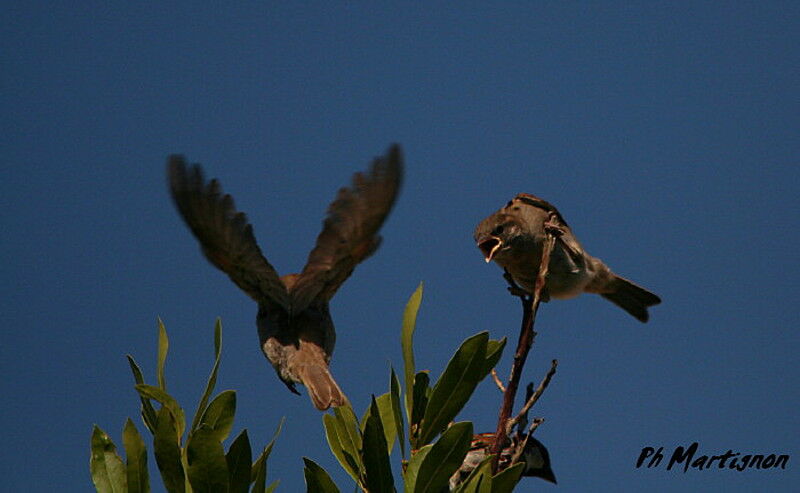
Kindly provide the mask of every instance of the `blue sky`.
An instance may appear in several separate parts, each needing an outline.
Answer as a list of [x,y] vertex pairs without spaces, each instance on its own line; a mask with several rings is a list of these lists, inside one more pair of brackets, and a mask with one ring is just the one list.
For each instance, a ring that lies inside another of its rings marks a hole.
[[[403,144],[407,181],[382,233],[385,241],[376,255],[360,265],[331,303],[339,336],[331,370],[359,411],[387,387],[389,364],[400,367],[399,326],[405,301],[421,280],[427,286],[416,333],[417,365],[438,374],[462,339],[482,330],[517,338],[519,303],[506,294],[499,268],[484,263],[470,236],[476,224],[519,192],[535,193],[557,205],[589,252],[663,298],[645,326],[596,295],[543,305],[537,325],[539,334],[523,378],[538,381],[556,357],[560,369],[533,414],[547,418],[536,434],[549,448],[560,489],[785,491],[798,483],[798,296],[800,109],[800,9],[796,2],[540,3],[389,4],[278,3],[133,5],[116,2],[84,2],[79,5],[11,2],[0,20],[2,199],[2,303],[3,481],[10,491],[88,491],[88,436],[96,422],[120,444],[123,421],[139,413],[125,354],[133,354],[153,382],[157,316],[164,320],[172,341],[167,373],[169,390],[192,411],[212,363],[212,326],[219,315],[224,325],[224,350],[218,389],[238,390],[237,430],[247,428],[255,447],[267,443],[282,415],[288,417],[270,462],[269,478],[282,480],[280,491],[303,491],[301,455],[311,457],[329,470],[343,491],[351,486],[326,446],[320,416],[306,397],[289,395],[259,351],[254,323],[257,306],[205,260],[170,202],[165,184],[164,159],[176,151],[203,165],[249,216],[264,253],[282,274],[301,269],[334,192],[393,141]],[[776,471],[671,471],[634,468],[642,447],[688,445],[696,440],[705,454],[790,453],[789,468]],[[461,416],[482,431],[493,431],[500,402],[497,390],[486,381]],[[552,486],[531,478],[521,491]],[[498,370],[508,374],[509,349]]]

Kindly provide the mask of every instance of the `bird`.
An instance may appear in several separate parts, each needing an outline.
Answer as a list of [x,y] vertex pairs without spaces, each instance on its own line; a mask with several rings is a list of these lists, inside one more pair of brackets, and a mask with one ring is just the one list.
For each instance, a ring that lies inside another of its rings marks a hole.
[[[351,186],[341,188],[328,208],[322,229],[302,271],[280,277],[261,251],[245,213],[236,210],[232,196],[223,193],[218,180],[206,181],[200,164],[188,165],[183,155],[170,155],[167,161],[169,191],[179,214],[198,241],[207,260],[228,275],[232,281],[259,304],[256,322],[261,350],[274,368],[279,378],[292,393],[299,394],[295,384],[304,384],[315,407],[322,410],[347,404],[348,400],[330,372],[329,365],[334,349],[336,334],[328,303],[357,265],[377,251],[382,239],[378,233],[397,198],[403,177],[403,158],[400,146],[393,143],[384,155],[374,159],[368,171],[354,173]],[[305,208],[311,197],[301,196],[282,213]],[[276,231],[271,237],[280,238]]]
[[550,298],[568,299],[585,292],[599,294],[626,311],[641,322],[647,322],[649,318],[648,308],[661,302],[658,296],[630,281],[617,275],[599,259],[588,254],[580,244],[569,226],[555,206],[542,199],[530,194],[520,193],[500,209],[479,223],[474,232],[474,239],[486,262],[494,261],[508,273],[516,284],[528,293],[533,294],[547,232],[552,232],[556,237],[549,261],[542,299],[546,301]]
[[[523,437],[514,436],[500,452],[500,457],[498,470],[502,471],[511,466],[512,459],[518,449],[524,445],[524,451],[520,454],[519,463],[524,461],[525,467],[520,475],[524,477],[538,477],[552,483],[557,484],[556,478],[552,470],[549,453],[543,444],[531,436],[527,436],[527,443]],[[482,433],[474,435],[471,441],[470,448],[460,467],[451,477],[449,481],[451,491],[455,490],[458,485],[464,482],[472,471],[489,456],[489,450],[493,444],[495,433]]]

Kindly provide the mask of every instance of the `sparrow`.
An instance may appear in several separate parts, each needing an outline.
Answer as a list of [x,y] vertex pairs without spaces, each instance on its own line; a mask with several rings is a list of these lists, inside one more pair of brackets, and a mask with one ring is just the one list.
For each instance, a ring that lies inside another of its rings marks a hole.
[[[262,253],[245,214],[236,210],[232,196],[223,193],[217,179],[207,182],[199,164],[187,165],[184,156],[173,155],[168,158],[167,168],[170,193],[179,213],[200,244],[203,253],[210,262],[229,276],[234,283],[258,303],[257,325],[260,347],[279,377],[292,393],[298,394],[295,384],[304,384],[316,409],[322,410],[344,405],[348,400],[330,372],[329,363],[334,349],[336,333],[329,309],[329,302],[357,265],[375,252],[382,240],[378,233],[397,197],[403,176],[403,160],[400,146],[392,145],[384,156],[375,158],[368,172],[354,174],[351,187],[341,188],[333,202],[329,205],[322,229],[302,271],[280,277]],[[306,197],[300,197],[293,207],[304,208]]]
[[[542,443],[532,437],[528,437],[525,448],[520,457],[520,461],[524,461],[526,465],[522,473],[522,477],[538,477],[556,484],[556,479],[551,467],[549,453]],[[469,450],[459,469],[450,477],[450,489],[453,490],[468,477],[475,468],[488,457],[490,449],[494,441],[495,433],[481,433],[473,436]],[[500,451],[499,471],[507,469],[517,448],[522,446],[522,439],[516,436]]]
[[544,300],[550,298],[565,299],[574,297],[584,292],[599,294],[623,309],[643,323],[649,319],[648,307],[660,303],[659,297],[634,283],[615,274],[600,260],[588,254],[579,243],[561,214],[552,204],[535,196],[523,193],[518,195],[502,208],[479,223],[474,233],[474,238],[487,263],[493,260],[511,276],[516,284],[528,293],[533,293],[547,231],[556,235],[556,241],[550,257],[543,295]]

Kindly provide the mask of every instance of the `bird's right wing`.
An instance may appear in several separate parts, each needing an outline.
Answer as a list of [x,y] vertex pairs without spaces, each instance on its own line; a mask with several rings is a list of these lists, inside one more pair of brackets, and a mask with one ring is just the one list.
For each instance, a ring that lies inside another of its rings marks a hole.
[[228,275],[232,281],[256,301],[276,304],[288,311],[289,307],[287,290],[277,273],[262,254],[244,213],[236,211],[232,197],[228,194],[223,195],[218,180],[206,183],[200,166],[196,164],[188,166],[183,156],[173,155],[168,158],[168,178],[171,195],[180,214],[201,245],[203,253],[210,262]]

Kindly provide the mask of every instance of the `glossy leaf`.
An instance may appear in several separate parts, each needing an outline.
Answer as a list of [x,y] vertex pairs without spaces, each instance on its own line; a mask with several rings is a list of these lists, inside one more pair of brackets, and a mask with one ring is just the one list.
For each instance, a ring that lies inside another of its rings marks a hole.
[[101,429],[96,424],[93,429],[91,440],[91,445],[90,470],[93,482],[97,491],[101,493],[121,493],[127,491],[126,474],[126,469],[121,459],[116,451],[116,447],[110,437]]
[[227,463],[222,444],[217,438],[215,430],[206,427],[206,425],[202,425],[193,432],[188,440],[187,448],[188,477],[194,493],[211,493],[228,491],[228,472]]
[[123,443],[126,454],[126,463],[127,489],[129,493],[146,493],[150,491],[149,482],[149,474],[147,466],[147,451],[143,440],[132,420],[129,417],[123,430]]
[[491,463],[494,455],[488,455],[453,492],[458,493],[491,493],[492,486],[491,467]]
[[500,472],[496,475],[492,477],[491,493],[511,493],[517,484],[525,467],[525,462],[520,462]]
[[488,332],[482,332],[465,340],[450,361],[432,390],[425,413],[419,438],[418,445],[423,445],[429,443],[446,428],[449,422],[453,420],[471,396],[477,385],[485,376],[486,360],[486,351],[488,339]]
[[339,489],[332,480],[327,472],[319,465],[310,459],[303,457],[304,465],[304,475],[307,489],[307,493],[339,493]]
[[200,422],[214,432],[217,441],[221,442],[228,438],[233,425],[236,406],[236,393],[232,390],[227,390],[219,394],[208,406]]
[[406,401],[405,404],[407,417],[410,423],[413,407],[413,389],[415,378],[415,365],[413,349],[413,334],[415,330],[417,314],[422,300],[423,292],[423,283],[421,282],[410,298],[404,311],[401,333],[401,343],[404,365],[404,375],[406,391],[405,396]]
[[281,420],[271,440],[261,453],[252,467],[251,471],[251,482],[255,482],[252,492],[256,493],[264,493],[265,491],[267,467],[267,460],[282,429],[285,420],[285,416]]
[[[149,399],[140,396],[141,403],[141,413],[144,424],[152,434],[154,434],[157,426],[157,414]],[[133,374],[136,384],[144,384],[144,380],[142,372],[140,368],[131,355],[126,355]]]
[[[160,388],[144,384],[137,384],[135,388],[143,398],[152,399],[162,404],[162,410],[166,409],[172,414],[174,422],[176,425],[177,435],[179,444],[185,428],[185,416],[183,410],[175,399]],[[160,416],[161,411],[158,412]]]
[[159,330],[158,339],[157,368],[157,378],[158,386],[161,390],[166,391],[165,364],[169,346],[169,343],[165,327],[159,316],[158,321],[158,326]]
[[430,444],[423,447],[418,450],[411,452],[411,459],[410,459],[404,475],[404,489],[405,493],[413,493],[415,489],[418,477],[419,470],[427,455],[434,445]]
[[473,435],[473,427],[471,422],[461,422],[450,426],[434,444],[426,456],[419,469],[414,490],[415,493],[440,493],[443,489],[447,490],[449,478],[460,468],[466,455],[469,450]]
[[490,340],[487,342],[485,366],[484,371],[484,376],[489,374],[496,365],[502,356],[503,350],[507,342],[504,336],[501,340]]
[[214,330],[214,345],[215,349],[214,356],[214,363],[203,394],[197,408],[191,425],[190,432],[197,428],[200,423],[200,419],[206,411],[206,406],[216,384],[218,369],[220,364],[222,343],[222,329],[221,320],[217,317]]
[[225,456],[228,470],[229,493],[247,493],[251,482],[251,473],[252,451],[248,436],[247,431],[243,430],[234,440],[231,444],[228,451]]
[[375,397],[373,396],[370,408],[370,414],[367,419],[363,439],[363,460],[366,477],[366,489],[371,492],[390,492],[394,490],[394,483],[388,454],[386,441],[380,413]]
[[329,447],[331,451],[337,459],[344,470],[358,483],[360,480],[360,471],[352,460],[348,461],[345,455],[343,446],[339,434],[339,427],[336,418],[330,414],[323,414],[323,423]]
[[184,470],[181,458],[181,450],[179,444],[179,437],[176,424],[172,413],[164,405],[158,413],[157,428],[154,437],[154,453],[158,467],[161,473],[162,480],[168,492],[173,493],[183,493],[185,489],[185,479]]

